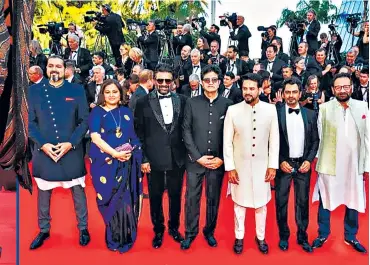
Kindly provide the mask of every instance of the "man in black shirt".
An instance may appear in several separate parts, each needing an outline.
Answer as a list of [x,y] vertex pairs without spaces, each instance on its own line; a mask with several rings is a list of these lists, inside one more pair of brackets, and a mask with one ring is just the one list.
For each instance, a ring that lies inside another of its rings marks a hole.
[[[209,45],[210,45],[212,41],[217,41],[219,45],[218,50],[219,53],[220,51],[221,39],[219,33],[218,35],[219,29],[218,25],[212,24],[208,32],[207,32],[203,29],[202,29],[199,31],[200,35],[206,39]],[[199,30],[199,25],[198,23],[194,23],[197,29]]]
[[215,65],[208,65],[202,69],[201,76],[204,92],[201,96],[188,99],[185,109],[183,125],[183,137],[187,152],[187,160],[186,167],[187,173],[185,203],[185,239],[181,244],[181,249],[188,249],[199,232],[199,225],[200,203],[203,179],[206,178],[206,194],[207,200],[206,223],[203,233],[209,246],[213,247],[217,247],[217,242],[214,236],[214,231],[216,227],[222,182],[224,173],[223,158],[223,131],[224,119],[228,107],[234,103],[230,100],[218,94],[218,90],[220,83],[219,77],[221,72],[220,68]]
[[248,28],[244,23],[244,17],[242,16],[237,16],[237,23],[236,21],[237,26],[238,27],[234,28],[231,21],[228,22],[229,27],[230,31],[230,39],[238,41],[238,43],[237,47],[239,51],[246,50],[249,54],[249,38],[252,36]]

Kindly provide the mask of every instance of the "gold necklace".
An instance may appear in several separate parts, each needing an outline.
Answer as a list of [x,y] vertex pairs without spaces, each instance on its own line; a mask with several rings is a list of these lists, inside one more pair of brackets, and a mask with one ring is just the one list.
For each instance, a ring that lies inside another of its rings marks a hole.
[[121,117],[120,108],[119,111],[119,123],[117,124],[116,120],[113,115],[111,111],[108,112],[111,114],[111,115],[115,123],[116,127],[116,132],[115,134],[117,138],[121,138],[122,134],[121,127],[120,129],[121,121]]

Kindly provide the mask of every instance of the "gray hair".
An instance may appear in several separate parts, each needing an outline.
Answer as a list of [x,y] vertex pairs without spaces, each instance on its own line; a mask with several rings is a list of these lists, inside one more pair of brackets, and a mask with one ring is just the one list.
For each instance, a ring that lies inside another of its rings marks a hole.
[[40,44],[37,40],[32,40],[30,44],[30,45],[37,55],[44,53],[42,52],[42,48]]
[[199,50],[195,48],[195,49],[192,50],[190,54],[192,55],[190,56],[195,55],[200,56],[201,54]]
[[191,74],[189,77],[189,82],[194,81],[198,81],[199,83],[200,79],[199,76],[196,74]]
[[192,24],[185,24],[183,27],[183,31],[188,32],[191,34],[192,34],[193,29],[191,25]]
[[70,38],[74,40],[79,43],[80,38],[75,34],[68,34],[68,38]]
[[97,66],[93,66],[92,71],[94,71],[96,69],[100,69],[101,73],[104,75],[105,74],[105,70],[103,66],[99,65],[95,65]]

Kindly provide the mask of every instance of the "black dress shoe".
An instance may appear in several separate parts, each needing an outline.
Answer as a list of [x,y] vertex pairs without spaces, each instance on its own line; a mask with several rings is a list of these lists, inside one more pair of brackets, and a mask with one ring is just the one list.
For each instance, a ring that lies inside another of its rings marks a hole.
[[279,248],[283,251],[287,251],[289,247],[289,244],[287,240],[280,240],[279,243]]
[[186,238],[188,239],[184,239],[181,243],[181,248],[182,250],[186,250],[189,249],[194,239],[195,238]]
[[178,230],[170,229],[168,231],[169,235],[173,237],[173,238],[176,242],[181,243],[184,239],[184,237],[180,234]]
[[87,246],[90,241],[90,237],[89,233],[87,229],[83,229],[85,230],[81,230],[80,233],[79,244],[82,246]]
[[213,247],[217,247],[217,242],[214,236],[212,235],[208,236],[205,236],[205,238],[209,246]]
[[299,241],[298,239],[297,243],[302,246],[302,248],[305,252],[312,253],[313,251],[313,247],[309,244],[307,240],[305,241]]
[[345,243],[348,245],[350,245],[357,251],[361,253],[367,253],[367,251],[364,246],[363,247],[357,239],[353,240],[349,240],[345,239]]
[[243,239],[235,239],[234,245],[233,249],[236,254],[241,254],[243,251]]
[[37,236],[33,241],[30,246],[30,249],[33,250],[38,248],[42,246],[45,240],[49,238],[50,237],[50,233],[49,232],[45,233],[44,232],[40,232]]
[[153,248],[157,249],[161,247],[163,242],[163,233],[157,233],[153,239],[152,244]]
[[328,239],[324,237],[320,237],[320,236],[318,237],[314,240],[312,244],[312,248],[319,248],[323,246],[323,245],[327,240]]
[[268,246],[265,240],[260,240],[256,237],[255,236],[255,240],[258,246],[259,251],[264,254],[267,254],[268,252]]

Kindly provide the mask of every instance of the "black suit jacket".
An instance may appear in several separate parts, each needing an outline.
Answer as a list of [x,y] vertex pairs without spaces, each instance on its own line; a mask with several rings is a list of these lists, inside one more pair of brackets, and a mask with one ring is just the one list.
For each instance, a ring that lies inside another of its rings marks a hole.
[[83,85],[82,81],[77,77],[76,78],[75,74],[71,81],[71,83]]
[[123,44],[125,41],[122,30],[124,26],[121,16],[115,13],[110,13],[106,18],[106,23],[105,21],[103,28],[101,24],[97,24],[95,28],[100,32],[106,34],[111,45],[115,45],[115,46]]
[[[191,94],[192,90],[189,84],[187,84],[183,86],[182,86],[181,91],[180,95],[181,94],[189,98],[191,97]],[[200,83],[200,94],[197,95],[203,94],[204,91],[202,86]]]
[[[85,79],[89,76],[89,71],[93,66],[92,58],[91,57],[90,53],[87,49],[79,47],[77,57],[77,63],[76,68],[79,68],[81,71],[82,72],[78,74],[81,78],[81,79],[84,83]],[[69,58],[71,54],[71,50],[70,48],[66,48],[65,50],[64,59],[69,59]]]
[[147,93],[145,89],[140,85],[136,90],[134,93],[131,97],[129,103],[129,107],[132,111],[134,114],[136,106],[138,99],[146,95],[147,95]]
[[[273,74],[271,79],[275,82],[277,82],[283,80],[282,71],[282,67],[287,64],[285,62],[281,60],[276,57],[272,66],[272,70]],[[261,63],[265,66],[265,69],[267,69],[268,61],[269,60],[266,60]]]
[[46,70],[47,61],[47,57],[42,53],[40,54],[38,54],[35,58],[31,56],[30,57],[30,67],[34,66],[36,65],[40,67],[43,71],[44,76],[47,77]]
[[210,46],[212,41],[216,40],[217,41],[219,45],[219,49],[218,52],[220,52],[221,48],[221,39],[219,34],[211,32],[207,32],[203,29],[199,32],[202,37],[204,37],[207,41],[209,46]]
[[[244,100],[243,99],[241,88],[238,88],[234,83],[231,88],[230,92],[227,98],[233,101],[234,104],[238,103]],[[222,96],[225,90],[225,88],[224,84],[221,84],[219,88],[218,94]]]
[[138,42],[141,43],[144,49],[144,54],[145,60],[147,63],[154,64],[158,63],[159,49],[159,38],[157,32],[154,31],[146,37],[145,36],[141,36],[138,38]]
[[[186,85],[189,81],[189,77],[192,73],[193,72],[193,68],[191,60],[187,61],[183,67],[184,78],[184,82]],[[200,61],[201,71],[203,70],[206,65],[207,64],[205,64],[201,62]]]
[[[352,98],[357,100],[364,101],[363,92],[362,94],[361,86],[356,86],[358,87],[355,87],[351,96]],[[369,108],[369,89],[368,87],[367,94],[367,102]]]
[[238,42],[238,48],[239,52],[243,50],[248,52],[249,54],[249,38],[252,36],[247,26],[243,24],[243,25],[239,27],[238,32],[239,33],[235,34],[235,29],[231,32],[230,33],[230,38],[233,40],[237,40]]
[[311,55],[313,55],[315,51],[319,48],[319,44],[317,38],[320,31],[321,26],[320,25],[320,21],[319,23],[316,19],[312,21],[310,27],[309,25],[308,31],[306,36],[307,42],[309,47],[308,52]]
[[181,35],[181,39],[180,40],[180,36],[175,36],[173,39],[173,43],[174,49],[176,53],[176,55],[180,55],[181,53],[182,48],[187,45],[191,47],[193,49],[194,46],[193,43],[192,37],[190,33],[188,33],[184,35]]
[[[85,89],[87,101],[88,102],[88,106],[95,101],[96,89],[96,83],[94,80],[93,82],[89,82],[86,86],[86,91]],[[91,111],[91,108],[90,109]]]
[[[304,125],[304,131],[305,135],[304,144],[303,161],[308,161],[311,163],[315,157],[319,147],[319,140],[317,122],[317,117],[314,111],[308,109],[303,107],[299,107],[301,112]],[[290,158],[289,153],[289,146],[287,129],[286,118],[286,111],[287,105],[285,104],[277,108],[278,117],[279,125],[280,141],[279,164],[280,164],[284,161],[286,161]],[[287,115],[297,115],[293,113]]]
[[171,93],[171,97],[173,106],[173,120],[169,131],[167,129],[164,120],[157,93],[157,90],[154,90],[150,93],[140,98],[137,102],[137,106],[135,112],[135,130],[142,144],[143,154],[143,163],[149,162],[152,169],[160,171],[171,170],[174,163],[179,167],[182,167],[185,163],[186,151],[182,136],[182,124],[184,116],[184,110],[187,97],[175,93]]
[[287,64],[289,64],[290,57],[286,54],[281,51],[277,54],[277,58],[278,58],[283,61]]

